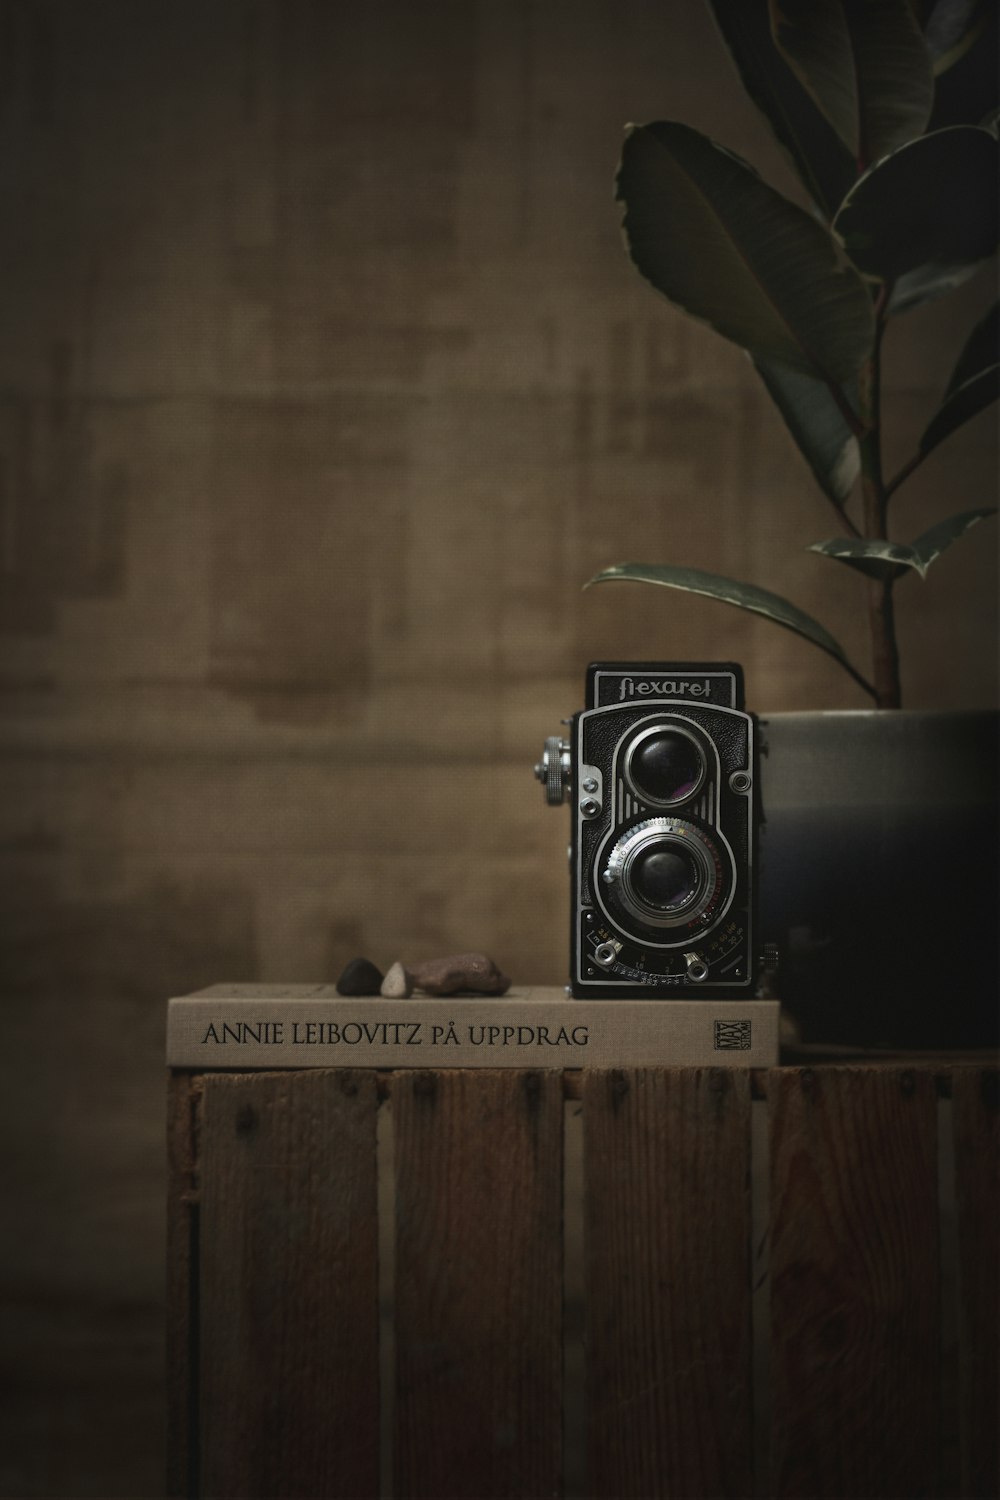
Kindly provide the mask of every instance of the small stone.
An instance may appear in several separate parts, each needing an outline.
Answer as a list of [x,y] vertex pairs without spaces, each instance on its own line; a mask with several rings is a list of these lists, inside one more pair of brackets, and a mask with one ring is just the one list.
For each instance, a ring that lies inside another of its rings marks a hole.
[[428,994],[441,996],[467,992],[498,996],[507,992],[511,982],[499,969],[493,960],[485,953],[464,953],[410,965],[410,976],[415,986]]
[[367,958],[359,957],[352,960],[346,965],[336,983],[337,992],[344,996],[371,996],[379,994],[383,979],[383,973],[371,962]]
[[407,998],[412,994],[414,986],[412,976],[400,962],[395,962],[388,971],[381,985],[380,995],[389,998]]

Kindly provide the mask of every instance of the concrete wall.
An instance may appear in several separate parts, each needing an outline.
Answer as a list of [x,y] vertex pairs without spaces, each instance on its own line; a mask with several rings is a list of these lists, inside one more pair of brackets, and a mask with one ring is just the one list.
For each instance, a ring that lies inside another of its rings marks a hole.
[[[793,191],[780,153],[741,94],[709,19],[695,0],[366,0],[4,0],[0,5],[0,588],[4,1092],[18,1210],[4,1258],[14,1393],[6,1493],[154,1494],[159,1481],[163,999],[222,979],[329,980],[357,952],[382,962],[481,946],[520,981],[562,982],[565,819],[546,809],[529,771],[544,738],[578,705],[590,657],[738,658],[756,709],[866,706],[836,666],[793,637],[710,602],[623,586],[580,592],[591,572],[622,558],[682,562],[755,580],[813,611],[864,662],[863,588],[849,573],[802,550],[837,529],[743,354],[660,302],[625,262],[611,187],[624,122],[673,115],[710,131]],[[986,529],[899,595],[909,705],[970,706],[995,702],[994,540]],[[888,348],[890,469],[907,457],[990,286],[989,276],[895,328]],[[928,462],[895,501],[900,537],[995,495],[995,428],[984,416]]]

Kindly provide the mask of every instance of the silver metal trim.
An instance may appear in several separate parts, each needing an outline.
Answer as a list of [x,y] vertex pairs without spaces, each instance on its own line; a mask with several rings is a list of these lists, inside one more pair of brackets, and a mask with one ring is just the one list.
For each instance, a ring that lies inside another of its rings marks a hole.
[[[647,926],[669,929],[688,926],[711,902],[718,888],[719,880],[707,835],[689,821],[678,818],[652,818],[638,825],[619,838],[607,860],[606,869],[612,876],[618,899],[628,913]],[[700,878],[688,897],[667,912],[644,901],[633,885],[631,873],[637,859],[651,848],[665,845],[678,847],[692,859]]]
[[[636,798],[653,808],[674,808],[690,802],[704,786],[708,773],[708,765],[703,738],[684,726],[670,722],[655,722],[633,735],[631,730],[627,732],[630,737],[627,750],[622,756],[621,774]],[[695,747],[700,763],[700,774],[690,790],[680,796],[671,798],[658,798],[641,789],[631,774],[631,762],[638,746],[646,739],[665,730],[685,738]]]

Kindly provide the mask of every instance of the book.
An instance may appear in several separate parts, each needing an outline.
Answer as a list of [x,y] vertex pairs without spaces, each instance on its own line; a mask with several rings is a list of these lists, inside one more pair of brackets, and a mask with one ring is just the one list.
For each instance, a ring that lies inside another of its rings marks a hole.
[[331,985],[220,984],[168,1002],[167,1066],[200,1071],[332,1067],[410,1068],[473,1067],[556,1068],[670,1066],[774,1066],[778,1060],[779,1003],[775,1000],[579,1000],[554,987],[513,988],[501,997],[345,998]]

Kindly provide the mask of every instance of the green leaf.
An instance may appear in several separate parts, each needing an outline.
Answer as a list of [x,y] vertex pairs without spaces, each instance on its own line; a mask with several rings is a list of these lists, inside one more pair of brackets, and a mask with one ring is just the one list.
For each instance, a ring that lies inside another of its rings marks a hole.
[[955,393],[970,380],[1000,362],[1000,303],[996,301],[970,333],[950,377],[945,393],[946,398]]
[[806,549],[842,562],[870,577],[881,579],[901,577],[908,568],[915,569],[923,577],[926,570],[912,548],[908,545],[858,538],[835,538],[813,544]]
[[930,134],[902,147],[870,169],[849,192],[833,223],[855,265],[865,274],[895,283],[915,273],[914,280],[897,287],[892,310],[914,305],[918,291],[923,299],[945,284],[954,286],[956,274],[963,277],[996,250],[1000,229],[996,184],[1000,160],[1000,144],[992,133],[975,126],[957,126]]
[[957,389],[949,399],[943,403],[921,436],[919,449],[923,457],[927,455],[959,427],[1000,397],[1000,365],[993,365]]
[[772,361],[754,360],[754,364],[821,488],[835,504],[842,505],[852,491],[860,470],[860,452],[859,445],[833,395],[825,382]]
[[852,377],[872,349],[874,318],[868,290],[834,238],[818,221],[764,183],[747,163],[690,127],[671,121],[630,128],[616,181],[618,199],[625,204],[623,226],[630,255],[641,274],[666,297],[761,359],[774,360],[840,384]]
[[896,579],[911,569],[924,579],[932,562],[980,520],[996,513],[996,508],[983,508],[958,514],[924,532],[911,544],[906,544],[860,538],[838,538],[812,544],[808,550],[833,558],[871,577]]
[[1000,9],[994,0],[983,0],[961,46],[935,61],[935,98],[928,129],[934,130],[963,123],[979,124],[1000,102],[1000,68],[996,65],[1000,51]]
[[995,304],[972,331],[951,375],[941,406],[931,420],[920,439],[919,450],[924,457],[954,431],[1000,396],[1000,304]]
[[772,30],[776,43],[856,161],[864,167],[924,132],[933,104],[933,77],[930,55],[907,0],[770,0]]
[[899,315],[925,302],[938,300],[962,286],[974,276],[981,263],[956,266],[942,266],[931,263],[903,275],[893,285],[887,309],[889,315]]
[[913,550],[922,562],[925,574],[931,563],[978,522],[997,513],[997,507],[985,507],[957,514],[925,531],[912,544]]
[[932,61],[935,77],[947,71],[963,58],[984,28],[986,6],[979,0],[937,0],[927,7],[923,25],[924,39]]
[[774,44],[770,28],[768,0],[709,0],[716,24],[731,55],[745,91],[762,114],[789,155],[804,186],[829,221],[856,177],[855,165],[847,149],[812,100]]
[[600,583],[621,581],[647,583],[706,596],[763,616],[805,638],[833,657],[860,682],[867,687],[849,661],[843,649],[821,624],[782,597],[748,584],[692,568],[668,565],[622,563],[604,569],[585,583],[584,588]]

